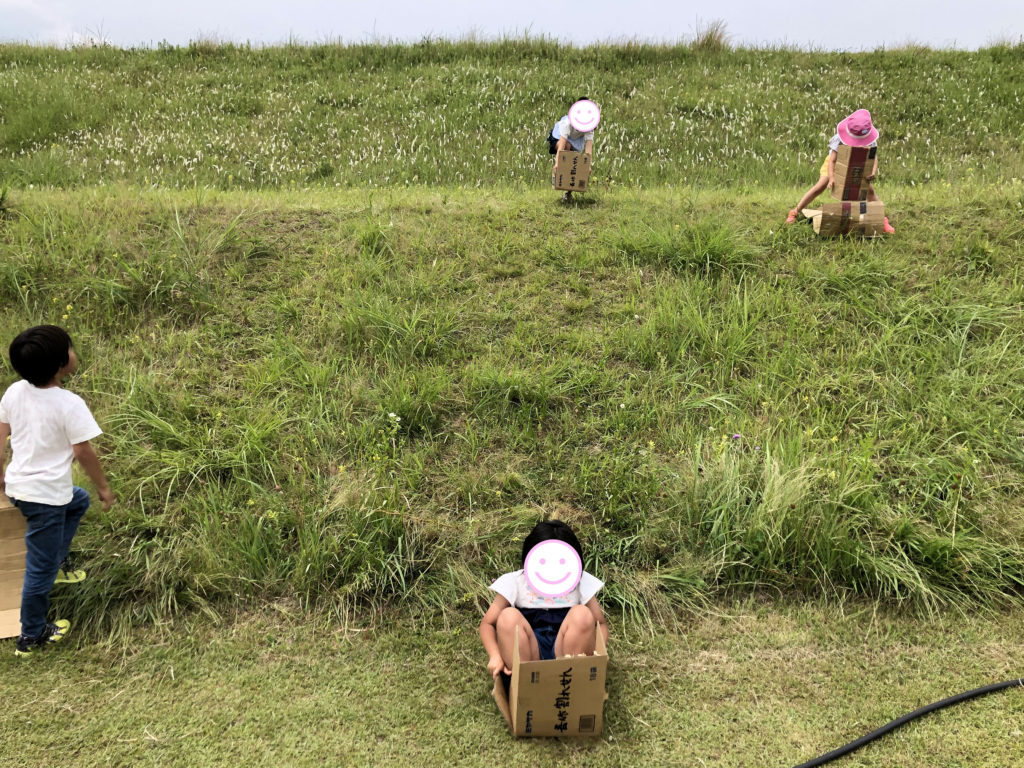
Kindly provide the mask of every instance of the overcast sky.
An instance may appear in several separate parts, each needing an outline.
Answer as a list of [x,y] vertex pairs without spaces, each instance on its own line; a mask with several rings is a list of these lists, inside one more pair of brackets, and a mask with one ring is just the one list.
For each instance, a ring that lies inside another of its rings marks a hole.
[[857,50],[896,46],[912,42],[938,47],[976,48],[997,42],[1019,42],[1024,34],[1024,0],[974,0],[966,3],[949,0],[864,0],[860,2],[768,2],[764,0],[718,0],[702,3],[673,0],[597,0],[577,2],[511,0],[484,2],[477,0],[392,0],[380,3],[344,0],[248,0],[244,2],[209,0],[0,0],[0,40],[64,45],[94,38],[119,46],[154,45],[163,40],[179,45],[200,38],[269,44],[295,39],[306,42],[416,41],[424,36],[458,38],[471,33],[479,37],[542,35],[578,43],[630,39],[670,42],[691,39],[697,30],[713,20],[723,20],[733,44],[782,44],[829,49]]

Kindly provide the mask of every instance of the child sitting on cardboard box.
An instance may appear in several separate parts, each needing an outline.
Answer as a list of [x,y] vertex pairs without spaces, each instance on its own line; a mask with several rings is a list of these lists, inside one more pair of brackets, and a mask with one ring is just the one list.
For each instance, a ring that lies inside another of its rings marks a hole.
[[526,537],[522,547],[523,569],[502,575],[489,586],[497,595],[483,617],[479,630],[483,646],[489,655],[488,668],[492,676],[511,675],[515,638],[518,631],[520,660],[533,661],[594,653],[598,625],[606,642],[608,637],[606,620],[595,596],[604,583],[582,569],[582,548],[572,529],[560,520],[539,522]]
[[[557,156],[558,152],[571,150],[584,153],[592,157],[593,149],[594,131],[600,121],[600,108],[587,97],[581,97],[572,103],[567,114],[556,123],[549,136],[549,140],[557,141],[551,152]],[[562,200],[566,202],[571,201],[571,191],[565,191]]]
[[[55,583],[78,583],[86,577],[83,571],[69,571],[62,565],[67,558],[69,546],[90,503],[89,493],[72,484],[71,464],[76,458],[95,484],[105,510],[115,501],[90,440],[102,434],[86,403],[79,396],[61,388],[63,378],[77,371],[78,361],[69,334],[59,326],[47,325],[32,327],[18,335],[9,347],[11,365],[23,379],[12,384],[0,399],[0,487],[26,519],[26,563],[21,602],[21,633],[16,644],[16,655],[27,656],[62,638],[71,627],[66,619],[47,623],[50,591]],[[11,440],[12,461],[3,474],[8,436]]]
[[[819,171],[819,180],[802,197],[796,207],[788,212],[786,224],[793,223],[800,212],[810,204],[819,194],[827,189],[832,190],[835,184],[835,167],[838,150],[840,144],[856,147],[875,147],[880,133],[872,124],[871,116],[868,110],[859,109],[838,123],[835,134],[829,142],[830,151]],[[885,233],[895,233],[886,216],[882,222]],[[867,200],[873,202],[880,201],[873,188],[868,191]],[[864,180],[869,182],[873,180],[877,172],[877,157],[872,172]]]

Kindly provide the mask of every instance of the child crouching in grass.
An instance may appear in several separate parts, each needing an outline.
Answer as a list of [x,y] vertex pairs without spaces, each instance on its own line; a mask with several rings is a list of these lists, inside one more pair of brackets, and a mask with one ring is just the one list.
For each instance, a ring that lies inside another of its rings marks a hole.
[[582,569],[582,551],[575,533],[564,522],[553,520],[538,523],[524,540],[522,548],[523,569],[504,574],[489,587],[497,594],[484,616],[479,629],[480,638],[489,656],[488,667],[492,677],[511,675],[515,639],[517,634],[520,661],[532,661],[595,653],[597,628],[608,641],[607,623],[595,595],[604,586],[602,582]]
[[[832,190],[835,184],[835,165],[840,144],[856,147],[876,147],[879,131],[873,126],[869,110],[859,109],[837,124],[836,133],[829,142],[830,151],[819,171],[819,179],[802,197],[795,208],[790,210],[786,220],[787,224],[793,223],[801,211],[805,208],[821,193],[827,189]],[[896,232],[885,216],[882,229],[887,233]],[[864,181],[873,181],[877,173],[877,157],[871,173]],[[868,194],[868,201],[875,202],[879,199],[872,187]]]
[[[16,336],[9,349],[11,365],[23,379],[12,384],[0,399],[0,487],[26,519],[26,564],[21,605],[21,632],[16,645],[16,655],[27,656],[60,639],[70,630],[70,621],[47,622],[50,591],[55,583],[77,583],[85,579],[85,572],[68,570],[64,565],[71,542],[90,503],[89,493],[72,484],[71,464],[76,458],[95,485],[105,510],[115,501],[90,440],[103,434],[82,398],[60,387],[64,378],[78,370],[78,361],[69,334],[61,327],[46,325],[31,328]],[[4,475],[7,440],[11,439],[12,459]]]
[[[578,97],[570,106],[568,113],[557,122],[549,135],[549,141],[553,140],[557,142],[553,148],[553,154],[556,154],[556,162],[553,168],[553,174],[557,168],[557,152],[570,151],[584,153],[591,158],[593,154],[594,130],[600,122],[600,108],[587,97]],[[572,198],[572,191],[564,191],[562,202],[569,202]]]

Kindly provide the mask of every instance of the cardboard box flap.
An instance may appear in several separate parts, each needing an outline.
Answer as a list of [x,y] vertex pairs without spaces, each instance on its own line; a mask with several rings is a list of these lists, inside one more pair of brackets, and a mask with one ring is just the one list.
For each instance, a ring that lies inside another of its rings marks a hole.
[[25,562],[25,544],[26,522],[19,509],[13,506],[5,495],[0,492],[0,638],[15,637],[20,633],[20,608]]
[[4,638],[17,637],[20,633],[20,606],[7,609],[0,609],[0,638]]
[[811,221],[815,233],[825,236],[855,234],[871,237],[883,234],[884,220],[884,204],[880,202],[852,201],[824,203],[820,209],[805,209],[801,212]]
[[26,524],[25,519],[19,510],[11,504],[5,496],[0,498],[0,539],[14,539],[18,538],[23,539],[26,532]]

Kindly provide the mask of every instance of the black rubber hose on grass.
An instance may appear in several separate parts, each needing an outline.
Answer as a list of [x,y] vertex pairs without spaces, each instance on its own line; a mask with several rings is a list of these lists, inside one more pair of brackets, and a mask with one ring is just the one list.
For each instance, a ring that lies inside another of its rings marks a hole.
[[989,685],[964,692],[923,707],[892,721],[886,725],[861,737],[839,748],[794,767],[796,768],[812,768],[820,766],[853,752],[897,728],[921,716],[940,709],[997,691],[1013,687],[1024,687],[1024,677],[1013,680]]

